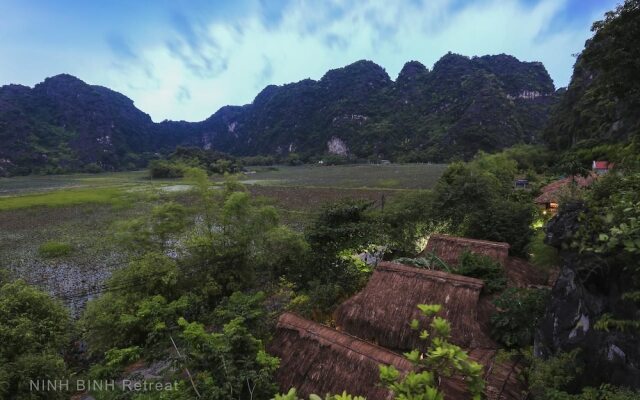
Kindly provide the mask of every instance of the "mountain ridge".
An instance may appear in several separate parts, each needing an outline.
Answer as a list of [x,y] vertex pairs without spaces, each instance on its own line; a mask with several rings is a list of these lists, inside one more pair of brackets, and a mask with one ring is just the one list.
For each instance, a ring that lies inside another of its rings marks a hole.
[[360,60],[346,66],[329,70],[318,80],[307,79],[283,85],[269,85],[257,94],[252,103],[239,106],[224,106],[202,122],[166,121],[155,123],[126,96],[103,86],[90,85],[66,73],[50,77],[30,88],[22,85],[7,85],[0,87],[0,140],[4,145],[0,152],[0,175],[70,171],[86,169],[118,170],[144,167],[148,159],[173,150],[178,145],[211,148],[240,156],[269,155],[285,156],[295,151],[306,158],[327,153],[337,153],[358,158],[382,158],[403,161],[446,161],[452,158],[469,158],[479,150],[493,151],[518,143],[535,141],[557,99],[555,87],[544,66],[537,62],[522,62],[509,55],[470,57],[449,53],[435,63],[432,71],[417,61],[407,61],[394,82],[382,67],[369,60]]

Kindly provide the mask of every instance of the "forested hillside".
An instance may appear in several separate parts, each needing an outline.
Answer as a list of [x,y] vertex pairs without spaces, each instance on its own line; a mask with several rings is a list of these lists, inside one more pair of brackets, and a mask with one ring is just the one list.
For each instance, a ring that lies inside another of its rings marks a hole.
[[536,142],[548,118],[550,108],[558,99],[551,79],[541,63],[522,62],[508,55],[468,57],[450,53],[441,58],[429,72],[421,63],[413,61],[406,64],[394,83],[383,68],[370,61],[361,61],[327,72],[318,82],[310,79],[281,86],[267,86],[249,105],[223,107],[203,122],[166,121],[156,124],[127,97],[103,87],[89,85],[69,75],[59,75],[48,79],[32,88],[10,84],[0,89],[0,175],[133,169],[142,167],[159,153],[172,152],[178,144],[213,149],[237,155],[271,155],[285,157],[294,152],[303,159],[324,154],[336,154],[357,159],[442,162],[455,158],[470,158],[479,150],[494,151],[520,143]]
[[[553,149],[566,150],[573,147],[581,149],[599,146],[607,156],[613,157],[620,156],[619,151],[625,144],[638,141],[640,133],[640,116],[637,111],[640,106],[640,49],[638,43],[640,36],[640,4],[636,1],[627,1],[619,8],[606,14],[604,19],[593,24],[594,35],[586,44],[584,49],[577,59],[570,84],[543,136]],[[616,147],[616,151],[607,151],[606,145]]]

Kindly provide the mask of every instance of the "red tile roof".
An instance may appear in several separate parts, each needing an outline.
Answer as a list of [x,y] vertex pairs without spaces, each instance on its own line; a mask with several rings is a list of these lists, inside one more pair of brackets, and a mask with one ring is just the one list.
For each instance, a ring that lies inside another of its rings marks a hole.
[[535,204],[558,203],[563,191],[567,189],[574,179],[578,187],[583,188],[592,184],[598,176],[594,173],[592,173],[586,177],[576,176],[572,179],[572,177],[568,177],[551,183],[545,186],[541,189],[542,194],[535,199]]
[[609,161],[593,161],[593,169],[610,169],[613,165],[614,164],[607,162]]

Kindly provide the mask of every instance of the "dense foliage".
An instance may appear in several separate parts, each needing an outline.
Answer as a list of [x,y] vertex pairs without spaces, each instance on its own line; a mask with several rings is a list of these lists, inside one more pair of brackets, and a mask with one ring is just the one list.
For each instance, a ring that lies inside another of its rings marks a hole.
[[511,245],[510,251],[516,255],[525,255],[525,250],[533,235],[532,224],[535,215],[530,192],[513,191],[513,182],[518,171],[516,162],[503,153],[493,155],[480,155],[470,163],[454,163],[450,165],[434,189],[433,207],[436,218],[441,221],[448,221],[450,231],[462,236],[508,243]]
[[482,290],[488,294],[503,290],[506,286],[507,280],[504,268],[501,264],[490,257],[476,254],[466,251],[461,254],[459,261],[459,265],[455,267],[454,272],[458,274],[476,278],[484,280],[485,285]]
[[508,348],[520,348],[532,345],[535,331],[544,312],[549,293],[544,289],[532,289],[508,288],[493,301],[497,311],[491,317],[491,329],[492,337],[497,341]]
[[339,301],[354,293],[365,284],[365,279],[371,271],[371,267],[362,262],[357,255],[369,251],[375,251],[375,246],[381,238],[381,225],[377,217],[369,211],[371,204],[366,202],[358,201],[344,201],[328,205],[322,209],[305,233],[312,255],[301,274],[291,278],[294,282],[298,282],[300,286],[310,289],[311,301],[320,312],[330,311]]
[[[607,261],[597,266],[597,270],[591,272],[599,275],[623,277],[625,283],[618,290],[622,291],[621,298],[627,305],[614,310],[607,310],[595,327],[601,329],[640,330],[640,324],[635,317],[640,305],[640,263],[637,258],[640,253],[640,173],[624,175],[609,175],[596,184],[587,199],[587,210],[581,214],[581,224],[572,244],[585,259],[594,255]],[[594,268],[592,263],[585,262],[585,268]]]
[[580,359],[581,353],[579,349],[566,353],[561,353],[548,359],[530,358],[533,365],[525,372],[530,388],[530,392],[534,399],[553,400],[631,400],[639,398],[640,392],[628,389],[605,384],[598,387],[586,387],[573,394],[569,392],[575,391],[574,381],[576,376],[582,373],[587,366]]
[[68,370],[63,356],[71,335],[71,323],[67,309],[48,295],[19,280],[11,283],[0,284],[0,398],[33,399],[65,399],[65,393],[31,392],[30,387],[30,380],[60,379],[67,375]]
[[[640,26],[640,2],[636,0],[627,0],[613,11],[607,13],[604,20],[593,23],[594,36],[586,43],[585,48],[576,61],[573,76],[567,91],[545,132],[544,137],[554,148],[565,149],[573,147],[578,149],[607,144],[622,148],[627,143],[639,140],[640,122],[637,112],[640,101],[640,66],[637,61],[640,57],[640,42],[637,37]],[[611,160],[621,161],[617,152],[607,152]]]
[[241,161],[227,154],[211,150],[205,150],[195,147],[184,147],[178,146],[175,151],[171,153],[167,159],[152,160],[149,166],[150,178],[176,178],[183,177],[189,168],[199,168],[205,170],[210,174],[216,174],[235,173],[239,172],[243,169]]

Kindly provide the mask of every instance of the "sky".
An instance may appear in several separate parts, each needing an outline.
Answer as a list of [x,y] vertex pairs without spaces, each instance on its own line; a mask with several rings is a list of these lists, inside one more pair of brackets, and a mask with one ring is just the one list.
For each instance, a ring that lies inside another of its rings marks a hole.
[[557,87],[567,86],[576,57],[591,34],[591,23],[616,6],[620,0],[251,0],[135,0],[84,1],[60,0],[0,0],[0,85],[11,83],[32,86],[50,76],[68,72],[88,83],[109,87],[126,95],[156,122],[166,119],[194,121],[204,120],[225,104],[248,104],[266,85],[290,83],[307,78],[320,79],[327,70],[344,66],[361,59],[371,60],[383,67],[394,81],[405,62],[416,59],[431,68],[438,59],[449,51],[469,56],[506,53],[525,61],[543,61]]

